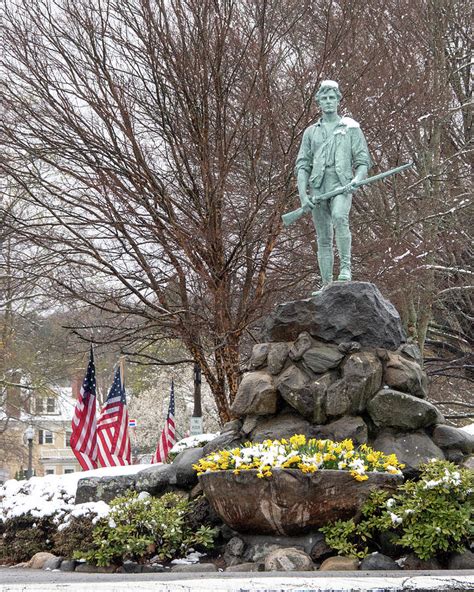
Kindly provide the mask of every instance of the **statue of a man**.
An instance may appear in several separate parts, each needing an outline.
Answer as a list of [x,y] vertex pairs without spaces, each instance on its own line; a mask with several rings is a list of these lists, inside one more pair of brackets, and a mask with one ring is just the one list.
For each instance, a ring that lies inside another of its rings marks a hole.
[[[341,117],[338,113],[338,106],[342,96],[337,82],[326,80],[321,83],[315,97],[322,112],[322,118],[305,130],[296,162],[296,171],[299,196],[303,207],[310,201],[315,204],[312,210],[312,215],[317,237],[317,255],[323,287],[332,282],[334,257],[333,252],[334,231],[340,263],[338,281],[351,281],[351,235],[349,225],[349,214],[351,207],[354,184],[366,178],[371,162],[365,138],[358,123],[349,117]],[[344,191],[330,199],[318,201],[316,197],[342,186]]]

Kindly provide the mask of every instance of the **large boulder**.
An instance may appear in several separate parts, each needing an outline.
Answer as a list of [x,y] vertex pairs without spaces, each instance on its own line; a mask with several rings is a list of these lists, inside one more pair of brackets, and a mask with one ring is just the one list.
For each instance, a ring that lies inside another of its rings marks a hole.
[[381,427],[392,427],[401,429],[402,431],[415,430],[444,422],[443,416],[435,406],[428,402],[408,394],[389,389],[381,389],[368,404],[367,409],[371,418],[376,426]]
[[374,353],[367,351],[359,351],[348,356],[342,367],[342,378],[328,388],[326,398],[326,412],[328,417],[339,417],[345,415],[359,414],[365,411],[368,402],[380,388],[382,379],[382,365],[379,359]]
[[240,384],[235,398],[231,406],[231,411],[235,416],[240,417],[247,415],[265,415],[274,414],[277,409],[277,394],[272,375],[263,370],[245,373]]
[[433,432],[432,438],[436,445],[443,449],[451,450],[454,449],[459,450],[464,454],[468,455],[474,453],[474,436],[465,431],[465,430],[445,425],[437,425]]
[[427,377],[425,373],[417,362],[406,358],[405,356],[395,352],[387,352],[387,358],[384,367],[383,383],[396,390],[408,393],[417,397],[425,398],[427,393]]
[[394,306],[384,298],[376,286],[366,282],[334,282],[313,298],[285,303],[277,306],[265,321],[264,330],[265,339],[269,341],[294,341],[301,331],[306,331],[313,337],[328,342],[340,343],[354,341],[366,347],[385,347],[394,351],[406,340],[402,327],[400,317]]
[[205,494],[214,509],[227,525],[238,532],[262,534],[293,535],[301,534],[317,529],[331,521],[350,518],[357,516],[363,504],[373,489],[383,489],[393,491],[403,480],[402,476],[383,473],[369,473],[366,481],[359,482],[353,478],[349,471],[321,470],[311,474],[304,474],[301,470],[284,469],[274,469],[270,478],[259,478],[256,470],[243,471],[236,475],[232,470],[203,473],[199,478]]
[[145,491],[154,496],[158,496],[164,492],[169,486],[171,480],[175,480],[175,476],[176,466],[167,464],[157,464],[141,471],[135,476],[135,489],[140,492]]
[[404,474],[408,477],[416,476],[421,465],[434,458],[444,460],[445,457],[441,449],[422,431],[407,433],[403,433],[395,432],[393,429],[387,428],[380,433],[375,440],[372,445],[375,450],[379,450],[387,454],[395,453],[399,461],[405,464]]
[[196,463],[204,456],[204,448],[200,447],[186,449],[179,453],[173,461],[174,471],[173,477],[170,481],[170,485],[175,485],[180,488],[188,489],[198,483],[197,474],[192,465]]
[[311,424],[298,414],[286,411],[276,416],[262,418],[251,432],[248,439],[257,442],[261,442],[267,439],[275,440],[273,439],[289,438],[296,434],[303,434],[307,435],[311,434]]
[[77,504],[102,500],[108,503],[116,497],[122,495],[128,490],[135,490],[136,479],[135,475],[117,475],[119,476],[101,477],[91,477],[80,479],[77,486],[75,502]]
[[240,445],[243,442],[241,437],[240,432],[231,431],[233,432],[225,432],[220,434],[215,438],[206,444],[203,448],[203,456],[206,456],[211,453],[216,451],[221,450],[228,448],[233,448]]

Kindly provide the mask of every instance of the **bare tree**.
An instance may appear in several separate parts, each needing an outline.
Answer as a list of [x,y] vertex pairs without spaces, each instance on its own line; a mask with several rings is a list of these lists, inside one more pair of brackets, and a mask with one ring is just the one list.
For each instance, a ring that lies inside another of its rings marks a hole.
[[[6,78],[1,91],[7,114],[2,127],[8,153],[3,170],[29,194],[30,217],[17,222],[23,234],[61,258],[61,266],[49,271],[58,288],[121,319],[117,334],[135,344],[133,352],[147,361],[147,347],[163,336],[180,336],[194,360],[198,361],[214,394],[222,421],[229,418],[228,405],[236,393],[239,377],[239,343],[248,326],[257,319],[276,293],[297,283],[291,269],[303,237],[294,235],[278,242],[282,215],[295,191],[292,176],[294,155],[317,75],[299,53],[295,37],[311,17],[318,34],[309,46],[329,57],[327,27],[346,28],[345,13],[335,20],[316,19],[308,7],[285,2],[137,1],[34,2],[11,1],[1,23],[6,50],[1,65]],[[206,352],[213,351],[212,364]]]
[[[1,21],[3,45],[1,97],[5,112],[0,124],[5,147],[1,170],[27,194],[28,214],[11,221],[22,236],[49,250],[52,265],[43,271],[59,291],[102,311],[102,332],[85,326],[85,336],[116,343],[143,363],[199,362],[216,400],[221,421],[226,421],[239,381],[241,351],[262,316],[277,299],[306,295],[316,278],[309,220],[281,233],[280,214],[295,202],[293,164],[301,133],[314,116],[312,94],[321,77],[338,79],[345,92],[343,108],[356,116],[366,130],[376,167],[382,169],[414,157],[417,172],[361,193],[354,202],[354,224],[359,238],[354,259],[362,277],[378,283],[395,299],[409,332],[423,345],[441,285],[454,298],[468,291],[459,265],[455,285],[444,286],[444,268],[452,253],[463,254],[468,238],[460,232],[465,208],[467,145],[466,126],[470,125],[463,53],[468,44],[465,19],[455,22],[466,2],[451,0],[444,8],[430,2],[355,0],[301,2],[284,0],[156,0],[76,0],[11,0]],[[178,337],[186,346],[190,358],[161,358],[157,342]]]

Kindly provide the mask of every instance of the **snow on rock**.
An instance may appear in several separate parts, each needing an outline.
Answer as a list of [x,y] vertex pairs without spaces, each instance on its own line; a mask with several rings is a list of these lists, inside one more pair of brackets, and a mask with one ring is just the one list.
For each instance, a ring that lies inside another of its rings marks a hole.
[[181,452],[186,449],[190,448],[201,447],[216,438],[219,434],[209,433],[206,433],[187,437],[175,443],[170,452],[172,454],[176,454]]
[[474,423],[467,425],[461,428],[463,430],[468,433],[472,435],[474,435]]
[[7,480],[0,489],[0,520],[5,520],[27,514],[40,518],[47,516],[54,516],[54,521],[63,528],[72,516],[90,515],[95,514],[99,518],[107,515],[110,509],[108,505],[102,501],[74,505],[75,497],[78,481],[83,478],[134,474],[152,465],[139,465],[110,467],[64,475],[50,475],[43,477],[33,477],[29,480]]

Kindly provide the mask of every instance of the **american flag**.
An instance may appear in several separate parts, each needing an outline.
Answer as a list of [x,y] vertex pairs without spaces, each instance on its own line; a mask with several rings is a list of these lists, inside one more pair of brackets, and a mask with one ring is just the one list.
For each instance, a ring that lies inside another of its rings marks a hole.
[[85,376],[76,405],[74,415],[72,421],[72,434],[70,440],[70,445],[75,455],[83,470],[97,469],[97,459],[98,453],[96,423],[96,385],[95,370],[92,346],[91,345],[89,362]]
[[128,413],[126,403],[125,387],[122,383],[120,367],[116,370],[113,383],[97,423],[98,445],[99,449],[98,456],[101,467],[118,466],[122,466],[131,464],[131,449],[128,431]]
[[172,380],[171,385],[170,401],[169,404],[168,412],[164,427],[161,433],[156,450],[151,462],[154,463],[165,462],[169,452],[176,441],[175,432],[175,423],[174,419],[175,411],[174,388],[174,384]]

